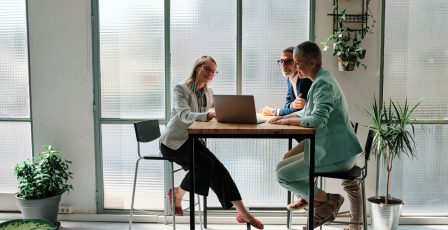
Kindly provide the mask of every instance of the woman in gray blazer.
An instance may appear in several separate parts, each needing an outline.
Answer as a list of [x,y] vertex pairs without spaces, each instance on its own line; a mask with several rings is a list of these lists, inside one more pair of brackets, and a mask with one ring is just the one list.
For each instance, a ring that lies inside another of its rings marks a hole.
[[[176,85],[173,92],[174,101],[170,119],[160,139],[160,149],[163,156],[178,164],[185,170],[190,170],[190,164],[188,156],[188,139],[187,128],[195,121],[207,121],[216,117],[215,112],[208,110],[213,107],[213,92],[207,85],[218,74],[216,61],[211,56],[202,56],[195,61],[192,71],[187,77],[186,80]],[[194,147],[195,149],[195,185],[196,193],[207,197],[210,188],[214,191],[224,209],[228,209],[234,206],[238,212],[236,218],[239,223],[249,223],[253,226],[259,229],[263,229],[263,224],[257,219],[250,214],[243,204],[241,196],[236,185],[231,176],[225,167],[219,160],[206,146],[201,140],[195,139]],[[174,191],[170,191],[168,195],[170,196],[174,195],[175,201],[175,211],[176,215],[183,215],[181,204],[182,199],[186,191],[189,191],[189,178],[191,171],[189,171],[181,183]]]

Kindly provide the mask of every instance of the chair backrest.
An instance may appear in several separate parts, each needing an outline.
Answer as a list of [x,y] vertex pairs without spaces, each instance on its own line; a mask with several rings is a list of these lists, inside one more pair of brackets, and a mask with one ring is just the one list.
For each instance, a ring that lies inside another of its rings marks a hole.
[[375,135],[376,134],[374,130],[369,129],[365,146],[364,151],[365,156],[365,160],[368,161],[370,158],[371,149]]
[[134,123],[134,127],[136,136],[138,142],[150,142],[160,137],[160,131],[159,124],[158,120],[146,120],[148,121],[143,121]]
[[351,121],[350,121],[356,135],[358,128],[358,122],[354,123]]

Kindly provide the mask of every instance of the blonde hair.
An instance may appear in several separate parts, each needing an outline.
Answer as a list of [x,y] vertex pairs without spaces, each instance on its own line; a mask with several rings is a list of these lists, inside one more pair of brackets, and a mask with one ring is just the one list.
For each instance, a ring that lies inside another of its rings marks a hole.
[[[197,72],[196,71],[197,67],[202,66],[205,62],[210,61],[217,65],[217,64],[214,58],[210,56],[202,56],[198,58],[197,58],[194,63],[193,68],[189,75],[185,79],[188,86],[191,87],[195,81],[197,76]],[[204,87],[204,90],[207,91],[207,83]]]

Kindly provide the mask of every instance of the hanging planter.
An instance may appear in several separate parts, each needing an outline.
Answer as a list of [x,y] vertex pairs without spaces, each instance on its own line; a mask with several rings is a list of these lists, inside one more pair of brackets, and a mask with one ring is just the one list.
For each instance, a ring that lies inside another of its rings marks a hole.
[[353,55],[349,57],[348,60],[345,60],[340,57],[338,59],[338,65],[339,71],[353,71],[358,61],[358,57],[355,55]]
[[[354,15],[346,15],[346,11],[345,9],[338,13],[334,14],[338,19],[336,28],[333,33],[330,34],[324,42],[320,43],[324,45],[323,52],[329,49],[328,45],[332,45],[333,50],[332,55],[338,58],[338,66],[340,71],[353,71],[356,67],[363,66],[365,70],[367,66],[361,62],[365,57],[366,53],[366,49],[361,46],[361,43],[368,32],[370,28],[373,28],[375,21],[372,16],[372,14]],[[370,15],[372,24],[369,26],[361,27],[361,29],[357,28],[353,28],[345,27],[344,23],[353,21],[346,20],[348,16],[352,18],[356,16],[362,18],[366,18]],[[371,11],[370,10],[367,5],[367,11]]]

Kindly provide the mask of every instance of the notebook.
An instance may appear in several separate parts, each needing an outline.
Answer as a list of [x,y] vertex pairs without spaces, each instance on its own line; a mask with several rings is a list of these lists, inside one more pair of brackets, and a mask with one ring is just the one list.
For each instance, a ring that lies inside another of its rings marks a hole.
[[266,120],[261,119],[257,119],[255,107],[254,99],[253,95],[214,95],[213,99],[214,99],[216,118],[218,122],[226,123],[245,124],[256,124],[265,122]]

